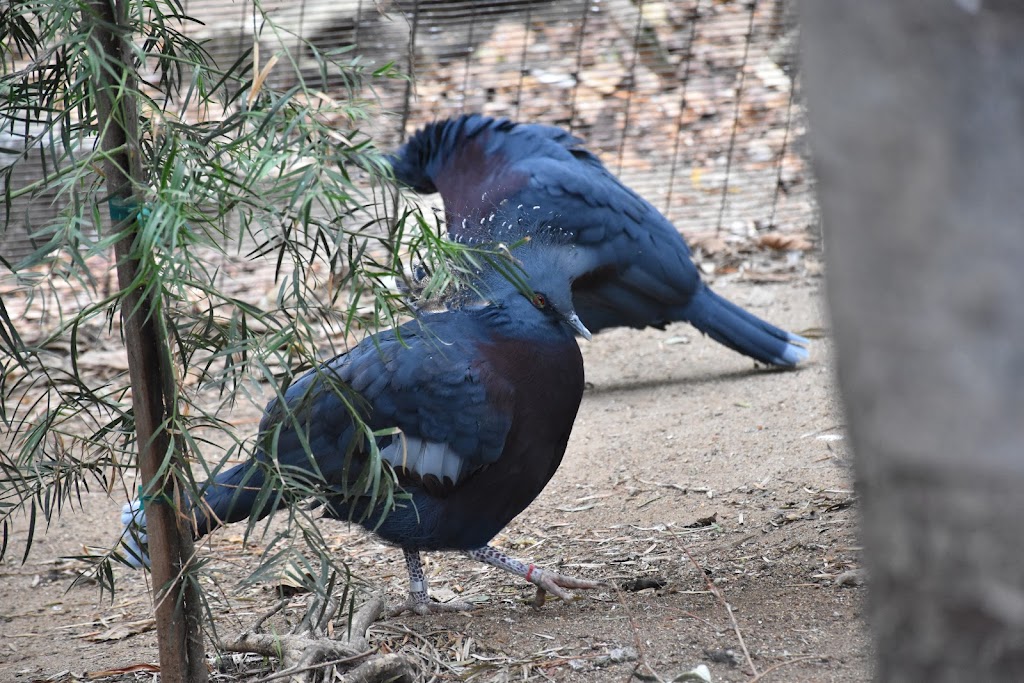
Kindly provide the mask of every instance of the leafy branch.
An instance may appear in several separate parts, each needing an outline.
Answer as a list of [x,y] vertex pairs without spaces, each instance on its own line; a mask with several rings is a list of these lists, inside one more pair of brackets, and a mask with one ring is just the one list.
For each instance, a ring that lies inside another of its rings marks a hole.
[[[162,390],[169,413],[159,429],[170,436],[163,464],[186,498],[199,500],[199,480],[216,475],[228,460],[244,457],[254,446],[253,436],[237,437],[226,418],[239,399],[258,399],[264,384],[280,399],[296,374],[345,349],[358,335],[401,320],[405,306],[391,286],[413,259],[444,263],[446,246],[419,213],[395,203],[385,161],[361,126],[380,111],[372,92],[374,81],[402,77],[391,65],[370,69],[345,53],[303,44],[304,60],[311,55],[318,84],[309,83],[296,55],[283,48],[262,61],[258,42],[229,65],[219,66],[187,33],[191,20],[175,0],[142,0],[113,24],[79,0],[35,0],[6,5],[0,23],[0,129],[19,144],[16,162],[0,171],[8,216],[14,200],[53,191],[67,207],[57,219],[34,227],[34,251],[0,280],[1,418],[7,430],[0,456],[0,555],[7,552],[16,516],[28,518],[23,557],[29,552],[37,525],[80,503],[80,492],[90,487],[134,495],[129,480],[139,446],[128,373],[121,363],[98,375],[85,361],[98,348],[115,355],[123,332],[120,315],[146,312],[124,309],[127,292],[152,306],[168,350],[164,359],[171,372]],[[376,500],[394,500],[394,479],[379,462],[353,485]],[[91,47],[97,26],[127,38],[126,71]],[[112,164],[132,180],[128,202],[111,195],[104,170]],[[91,558],[102,590],[113,590],[114,551]],[[102,119],[96,105],[98,76],[114,81],[112,118]],[[11,178],[34,159],[43,165],[43,179],[15,192]],[[273,287],[256,291],[244,278],[257,263],[271,263]],[[115,126],[130,124],[137,136],[106,150],[98,142]],[[135,264],[134,280],[122,287],[110,279],[114,267],[127,259]],[[309,485],[291,481],[295,497],[323,495]],[[131,251],[118,260],[112,254],[114,244],[131,237]],[[280,31],[257,6],[261,32]],[[139,169],[134,174],[119,165],[125,157]],[[318,534],[302,533],[303,542],[317,543]],[[191,466],[176,469],[175,456]],[[326,82],[343,86],[326,93]]]

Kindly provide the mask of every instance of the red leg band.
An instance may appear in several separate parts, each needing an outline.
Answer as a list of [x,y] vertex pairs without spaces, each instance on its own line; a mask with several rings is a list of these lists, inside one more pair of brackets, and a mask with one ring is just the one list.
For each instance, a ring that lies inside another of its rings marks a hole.
[[533,573],[537,568],[532,562],[529,566],[525,575],[525,579],[528,581],[531,581],[531,577]]

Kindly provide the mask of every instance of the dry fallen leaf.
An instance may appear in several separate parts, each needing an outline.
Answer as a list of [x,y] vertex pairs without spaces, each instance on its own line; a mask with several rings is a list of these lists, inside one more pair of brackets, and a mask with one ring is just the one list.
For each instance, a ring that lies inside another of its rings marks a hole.
[[728,246],[724,239],[716,232],[706,232],[702,233],[687,234],[687,240],[692,250],[700,250],[706,254],[718,254],[728,251]]
[[316,581],[313,576],[307,572],[294,565],[289,565],[282,568],[278,575],[278,581],[277,588],[280,594],[286,597],[290,597],[302,593],[306,593],[310,591],[309,586]]
[[787,234],[776,232],[772,232],[761,235],[757,240],[760,246],[783,251],[811,251],[815,246],[805,234]]
[[155,628],[155,619],[150,618],[136,621],[119,624],[104,631],[100,631],[84,634],[78,637],[95,642],[104,642],[122,640],[141,633],[147,632]]
[[717,521],[717,511],[709,516],[697,519],[694,523],[686,524],[684,528],[700,528],[714,525]]

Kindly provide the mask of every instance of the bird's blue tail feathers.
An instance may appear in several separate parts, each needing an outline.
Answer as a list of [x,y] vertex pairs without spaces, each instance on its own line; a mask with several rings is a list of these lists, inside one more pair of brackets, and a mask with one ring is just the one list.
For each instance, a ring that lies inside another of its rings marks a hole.
[[682,316],[699,330],[723,345],[765,364],[782,367],[791,367],[808,358],[807,339],[798,335],[790,333],[766,322],[715,293],[706,286],[702,286],[686,308]]
[[[185,508],[190,508],[195,522],[194,534],[197,539],[222,524],[242,520],[251,516],[259,518],[269,513],[276,503],[272,496],[258,513],[253,510],[260,504],[260,491],[264,481],[264,470],[252,461],[248,461],[221,473],[212,481],[200,487],[203,492],[201,505],[192,505],[186,500]],[[123,549],[122,558],[130,565],[137,568],[149,566],[146,510],[142,500],[137,499],[122,507],[121,522],[125,528],[122,537]]]

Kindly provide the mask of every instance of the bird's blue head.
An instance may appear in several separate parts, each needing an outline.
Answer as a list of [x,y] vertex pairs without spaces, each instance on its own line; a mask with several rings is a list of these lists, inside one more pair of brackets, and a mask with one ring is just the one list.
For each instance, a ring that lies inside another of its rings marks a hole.
[[528,314],[530,306],[571,329],[573,333],[590,340],[592,336],[576,314],[573,303],[570,260],[573,252],[563,247],[564,237],[556,231],[548,229],[525,237],[520,237],[514,242],[495,242],[488,245],[495,253],[480,271],[476,287],[490,302],[504,307],[520,320]]

